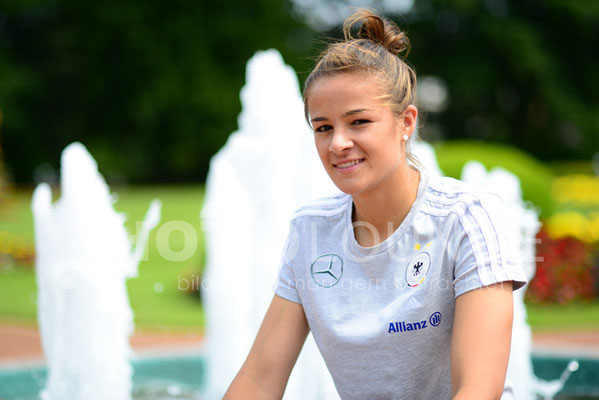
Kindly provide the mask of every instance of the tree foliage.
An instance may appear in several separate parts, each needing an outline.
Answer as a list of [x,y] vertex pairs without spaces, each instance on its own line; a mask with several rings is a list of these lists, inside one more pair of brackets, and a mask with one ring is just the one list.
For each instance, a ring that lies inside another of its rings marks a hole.
[[6,158],[16,181],[29,181],[37,164],[48,160],[57,168],[60,151],[71,141],[82,141],[90,150],[105,173],[113,178],[121,176],[134,181],[200,180],[204,178],[210,157],[222,146],[228,135],[236,129],[236,117],[240,110],[239,91],[243,85],[246,61],[259,49],[278,48],[287,61],[297,68],[305,68],[304,62],[311,42],[310,31],[294,18],[287,2],[274,0],[212,2],[206,1],[178,0],[166,2],[139,0],[126,1],[112,0],[82,2],[74,0],[31,1],[3,1],[0,10],[0,106],[4,109]]
[[544,160],[573,159],[590,159],[599,148],[599,59],[596,55],[599,47],[599,2],[591,0],[562,1],[558,0],[443,0],[429,1],[416,1],[413,11],[404,18],[395,19],[402,25],[408,27],[414,50],[408,59],[415,65],[418,76],[431,75],[441,77],[448,84],[450,101],[448,109],[439,114],[430,113],[423,129],[426,137],[427,125],[437,127],[445,139],[470,138],[510,143]]
[[[240,109],[239,92],[244,82],[245,63],[257,50],[275,47],[304,78],[319,50],[313,48],[314,37],[336,36],[339,30],[315,33],[295,17],[289,0],[232,0],[222,3],[204,1],[176,0],[169,2],[148,1],[0,0],[0,108],[4,114],[3,141],[6,163],[17,182],[30,181],[35,167],[46,160],[57,168],[60,151],[71,141],[80,140],[89,147],[104,173],[113,178],[124,177],[133,181],[198,181],[204,179],[210,158],[224,143],[228,135],[236,129],[236,119]],[[599,42],[599,3],[594,0],[418,0],[407,15],[391,17],[408,30],[413,49],[408,59],[420,77],[430,75],[442,78],[449,85],[449,107],[441,112],[427,114],[422,131],[425,137],[450,139],[465,138],[510,143],[544,160],[589,159],[599,147],[599,59],[595,55]]]

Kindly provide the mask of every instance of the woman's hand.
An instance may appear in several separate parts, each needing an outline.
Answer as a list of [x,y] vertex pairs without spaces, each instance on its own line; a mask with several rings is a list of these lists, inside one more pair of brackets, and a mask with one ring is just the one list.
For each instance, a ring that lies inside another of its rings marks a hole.
[[307,336],[309,328],[302,305],[298,304],[275,295],[265,316],[254,343],[246,360],[222,400],[249,399],[281,399],[291,372]]
[[451,371],[453,400],[475,399],[477,400],[500,399],[504,387],[510,350],[513,312],[512,281],[495,284],[465,293],[457,297],[456,303],[451,350]]

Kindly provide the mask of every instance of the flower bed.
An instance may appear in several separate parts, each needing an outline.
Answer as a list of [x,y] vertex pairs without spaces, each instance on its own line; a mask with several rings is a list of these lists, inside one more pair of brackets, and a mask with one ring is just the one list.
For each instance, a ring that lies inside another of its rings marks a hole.
[[557,211],[544,221],[544,227],[538,235],[536,275],[531,282],[527,297],[530,301],[566,303],[577,300],[588,301],[597,297],[599,290],[599,177],[588,175],[566,175],[554,179],[551,196],[555,199]]
[[542,229],[537,236],[538,239],[536,273],[526,294],[529,301],[538,302],[549,302],[566,303],[579,300],[589,301],[595,298],[597,294],[597,285],[596,246],[582,241],[573,237],[551,238],[546,229]]

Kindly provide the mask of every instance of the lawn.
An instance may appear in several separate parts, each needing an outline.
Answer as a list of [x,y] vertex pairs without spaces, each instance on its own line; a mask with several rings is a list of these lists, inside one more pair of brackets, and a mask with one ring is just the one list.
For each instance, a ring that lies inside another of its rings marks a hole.
[[576,302],[564,305],[554,304],[527,304],[528,321],[534,331],[564,331],[573,330],[582,331],[599,330],[599,302],[596,298],[593,302]]
[[[118,187],[112,190],[119,196],[114,208],[127,214],[127,227],[131,235],[135,233],[136,221],[141,221],[151,200],[159,197],[163,203],[161,224],[151,233],[147,260],[140,262],[139,277],[129,280],[128,285],[131,304],[134,311],[136,327],[143,330],[180,332],[201,330],[203,325],[203,311],[198,297],[179,289],[188,280],[198,278],[203,266],[203,239],[199,215],[203,197],[203,187],[199,185],[187,186],[144,186]],[[15,322],[35,325],[36,321],[36,286],[33,266],[9,266],[0,264],[0,322]],[[528,308],[529,321],[534,330],[580,330],[599,329],[599,299],[593,302],[564,305],[545,305],[531,304]],[[10,203],[0,208],[0,231],[19,237],[27,243],[33,243],[33,226],[30,208],[31,190],[23,189],[14,192]],[[195,235],[198,244],[196,250],[190,249],[189,255],[178,261],[170,261],[165,258],[164,239],[160,251],[157,245],[157,239],[160,228],[164,228],[161,235],[168,238],[168,249],[175,253],[192,244]],[[185,234],[180,230],[175,230],[169,235],[164,234],[169,226],[185,227]]]

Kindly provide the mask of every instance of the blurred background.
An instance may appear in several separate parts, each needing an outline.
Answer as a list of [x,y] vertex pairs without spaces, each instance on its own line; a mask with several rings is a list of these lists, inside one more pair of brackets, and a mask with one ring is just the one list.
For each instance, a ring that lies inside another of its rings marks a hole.
[[[276,48],[304,81],[327,38],[340,38],[340,22],[351,13],[351,2],[340,0],[310,0],[148,1],[0,0],[0,324],[36,325],[36,295],[32,215],[29,208],[33,186],[39,182],[59,183],[59,155],[67,144],[79,140],[89,149],[118,198],[115,208],[128,214],[128,231],[133,235],[151,199],[158,196],[164,202],[162,226],[170,221],[184,221],[186,229],[153,231],[147,258],[140,266],[140,277],[129,281],[129,292],[138,330],[202,333],[201,283],[204,255],[200,212],[210,158],[224,145],[229,135],[236,130],[246,62],[258,50]],[[434,144],[440,166],[447,175],[458,177],[466,160],[477,159],[488,167],[503,166],[520,177],[525,200],[538,209],[544,227],[539,234],[537,275],[527,293],[529,319],[534,331],[599,331],[599,73],[599,2],[592,0],[565,1],[557,0],[384,0],[359,3],[381,10],[407,31],[413,46],[408,58],[418,74],[422,137]],[[167,249],[157,247],[156,235],[166,235]]]

